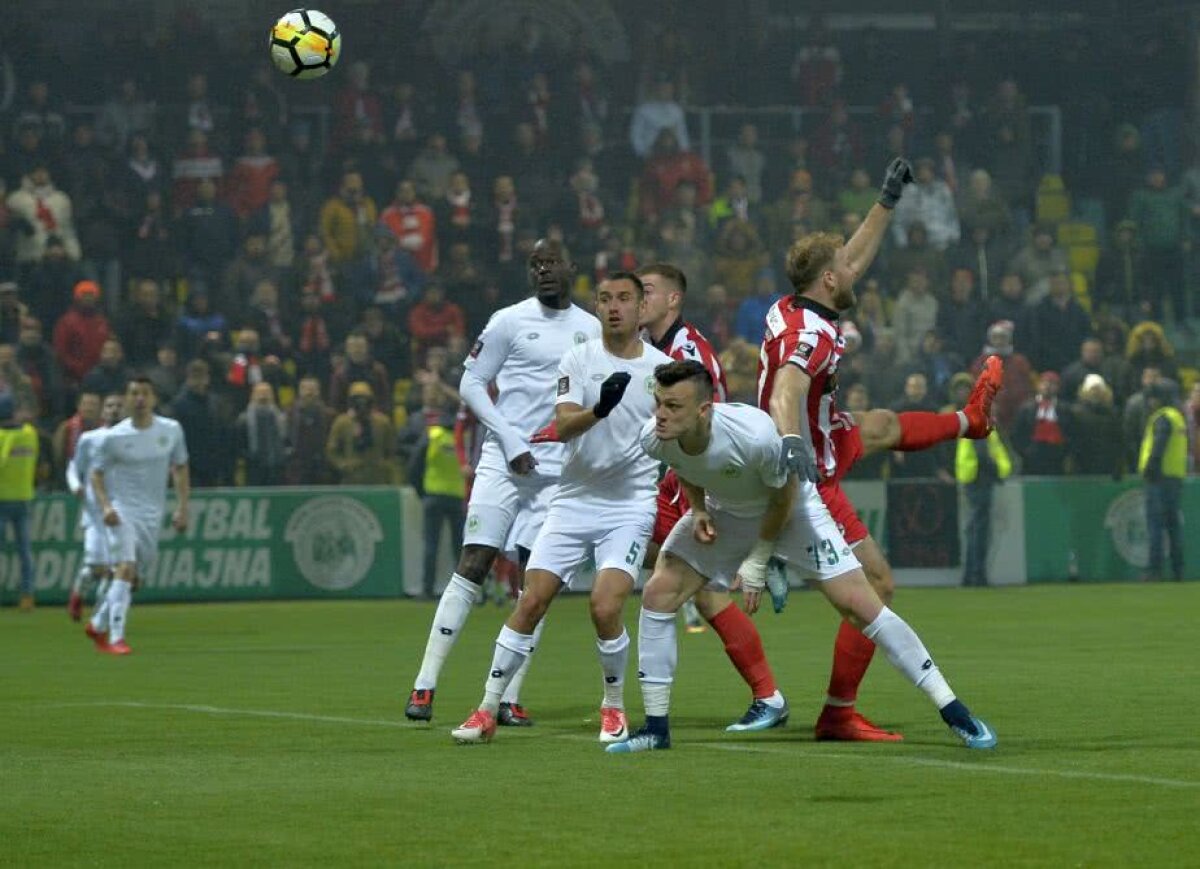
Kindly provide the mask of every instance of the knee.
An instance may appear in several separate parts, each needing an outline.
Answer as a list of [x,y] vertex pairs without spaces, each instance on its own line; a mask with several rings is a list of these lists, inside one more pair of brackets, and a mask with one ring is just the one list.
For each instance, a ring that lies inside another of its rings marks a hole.
[[604,594],[602,595],[593,595],[590,601],[590,612],[593,623],[597,628],[611,627],[621,619],[623,607],[623,600],[612,595]]
[[890,410],[873,410],[860,416],[861,434],[864,452],[869,452],[889,448],[899,443],[901,432],[900,422],[896,413]]
[[482,584],[491,568],[496,556],[497,550],[492,547],[473,545],[468,545],[463,548],[455,571],[461,576],[477,584]]
[[519,597],[515,611],[516,618],[531,630],[544,616],[550,605],[551,596],[543,594],[539,588],[526,588]]

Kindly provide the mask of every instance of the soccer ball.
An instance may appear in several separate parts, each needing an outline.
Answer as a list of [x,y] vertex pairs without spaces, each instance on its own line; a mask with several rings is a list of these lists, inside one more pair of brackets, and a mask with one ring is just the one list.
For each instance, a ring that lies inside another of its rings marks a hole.
[[281,71],[295,78],[308,79],[320,77],[330,71],[339,58],[341,49],[341,37],[334,22],[321,11],[307,9],[297,9],[283,15],[272,27],[269,38],[269,46],[273,63]]

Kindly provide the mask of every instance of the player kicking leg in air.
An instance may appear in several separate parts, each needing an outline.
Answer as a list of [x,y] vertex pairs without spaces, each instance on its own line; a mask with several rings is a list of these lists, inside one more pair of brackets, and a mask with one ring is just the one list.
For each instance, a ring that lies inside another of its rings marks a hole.
[[[731,731],[761,731],[786,724],[790,711],[784,697],[777,687],[759,632],[752,619],[734,603],[727,589],[714,585],[700,589],[683,607],[690,632],[708,622],[721,639],[728,657],[751,691],[751,705],[741,719],[725,729]],[[728,400],[725,376],[714,349],[702,333],[681,317],[687,289],[686,275],[669,263],[655,263],[637,270],[646,288],[641,322],[645,337],[658,349],[674,359],[698,361],[707,369],[714,384],[713,401],[720,402]],[[655,524],[645,566],[653,568],[661,545],[689,506],[675,473],[668,469],[660,480]]]
[[190,492],[187,450],[182,429],[176,421],[154,414],[156,399],[154,386],[146,377],[131,379],[126,394],[126,406],[131,416],[110,428],[94,453],[91,481],[102,519],[109,532],[110,558],[114,565],[114,576],[106,597],[109,639],[99,650],[111,655],[128,655],[133,651],[125,640],[126,623],[134,586],[147,572],[157,557],[158,537],[165,511],[168,477],[174,481],[177,504],[171,523],[178,532],[187,529]]
[[623,604],[635,586],[654,519],[656,462],[642,450],[637,436],[653,409],[654,369],[670,359],[640,339],[637,325],[644,292],[639,277],[618,271],[597,287],[596,300],[603,335],[569,351],[560,364],[554,427],[557,438],[568,444],[559,484],[529,558],[525,591],[498,637],[480,708],[451,733],[461,743],[489,742],[496,728],[495,716],[504,690],[532,649],[535,630],[554,598],[590,555],[598,570],[591,594],[591,610],[603,678],[600,742],[616,742],[628,736],[623,687],[630,640],[622,622]]
[[[561,468],[565,448],[558,443],[531,443],[525,434],[531,421],[552,417],[558,365],[569,348],[599,336],[599,321],[569,300],[576,268],[562,244],[546,239],[537,241],[528,261],[528,281],[534,297],[495,312],[466,359],[459,390],[470,411],[487,429],[468,504],[462,548],[457,566],[439,601],[419,671],[404,713],[409,720],[430,721],[439,674],[466,621],[497,556],[520,517],[520,533],[514,539],[523,569]],[[500,723],[519,726],[531,724],[514,694],[505,694]],[[494,401],[488,389],[494,383],[497,393]]]
[[[970,748],[993,748],[996,735],[956,697],[916,633],[876,595],[816,491],[809,464],[794,437],[781,438],[768,414],[745,405],[714,405],[711,401],[711,380],[702,365],[679,361],[657,371],[656,416],[643,430],[642,443],[647,452],[676,469],[693,506],[668,536],[652,577],[644,591],[638,643],[640,677],[646,709],[646,725],[625,742],[607,747],[614,754],[670,748],[669,701],[677,658],[674,614],[686,598],[711,581],[727,585],[741,574],[747,611],[756,611],[765,584],[766,564],[773,552],[816,583],[830,603],[884,649],[890,661],[931,699],[950,728]],[[799,475],[798,486],[788,476]]]
[[72,595],[79,595],[80,606],[82,602],[82,582],[89,577],[96,582],[95,605],[91,620],[85,627],[85,632],[99,648],[107,643],[108,622],[106,597],[111,579],[111,559],[109,555],[108,537],[90,480],[95,453],[110,428],[120,421],[124,414],[124,396],[120,394],[105,396],[101,410],[101,427],[83,433],[77,443],[75,453],[67,468],[66,477],[69,491],[81,500],[80,523],[84,531],[84,556]]
[[[759,407],[770,412],[782,434],[802,434],[813,455],[822,498],[854,547],[877,594],[888,604],[894,591],[890,568],[877,544],[870,538],[841,487],[841,478],[860,455],[880,449],[921,450],[958,437],[983,438],[990,432],[990,407],[1003,375],[999,358],[990,358],[964,410],[947,414],[873,411],[856,418],[836,408],[836,373],[843,346],[838,314],[856,305],[853,283],[872,263],[891,219],[893,209],[913,175],[906,161],[898,159],[889,167],[879,199],[848,243],[832,234],[814,234],[795,243],[787,255],[787,272],[796,294],[777,303],[768,314],[760,362]],[[892,742],[902,737],[874,725],[854,709],[857,690],[872,658],[875,644],[848,620],[839,628],[827,701],[815,727],[817,738]],[[793,393],[783,406],[778,384],[782,379]]]

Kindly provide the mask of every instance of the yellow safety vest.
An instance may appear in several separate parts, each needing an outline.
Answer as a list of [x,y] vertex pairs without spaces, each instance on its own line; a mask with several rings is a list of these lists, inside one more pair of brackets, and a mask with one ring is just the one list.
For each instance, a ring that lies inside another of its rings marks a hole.
[[9,428],[0,428],[0,501],[31,501],[34,496],[34,486],[39,450],[38,436],[34,427],[27,423],[19,427]]
[[1186,476],[1187,454],[1187,425],[1182,413],[1175,407],[1168,406],[1161,408],[1150,416],[1145,429],[1139,454],[1138,473],[1144,472],[1152,451],[1154,437],[1153,430],[1158,419],[1165,416],[1170,423],[1171,431],[1161,465],[1163,477],[1182,478]]
[[466,491],[465,481],[459,465],[455,447],[453,430],[442,426],[431,426],[428,430],[429,442],[426,451],[423,485],[426,494],[451,496],[461,498],[465,497]]
[[[958,482],[964,484],[974,483],[978,476],[978,460],[973,442],[965,438],[960,438],[957,444],[955,464],[955,475]],[[991,431],[986,440],[989,456],[996,465],[998,477],[1006,480],[1012,472],[1012,462],[1005,445],[996,431]]]

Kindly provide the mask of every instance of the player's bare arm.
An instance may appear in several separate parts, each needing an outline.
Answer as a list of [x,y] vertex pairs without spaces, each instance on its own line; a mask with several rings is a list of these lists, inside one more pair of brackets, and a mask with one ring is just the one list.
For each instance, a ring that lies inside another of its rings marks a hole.
[[92,472],[91,479],[92,487],[95,494],[97,503],[102,513],[104,524],[112,528],[120,524],[120,518],[115,508],[110,501],[105,484],[103,470],[96,469]]
[[190,473],[188,464],[172,466],[172,477],[177,499],[177,506],[172,519],[172,525],[176,531],[182,532],[186,530],[188,523],[190,496]]
[[894,208],[901,196],[905,185],[913,181],[912,168],[906,159],[896,158],[888,167],[878,200],[843,249],[847,269],[855,281],[869,268],[878,252],[892,218]]
[[772,492],[761,521],[757,543],[739,568],[738,575],[742,582],[743,609],[752,616],[758,610],[762,592],[766,584],[767,565],[774,550],[775,543],[789,520],[796,495],[796,482],[790,477],[786,485]]
[[697,541],[705,544],[715,542],[717,535],[717,530],[711,516],[706,507],[706,490],[689,482],[681,476],[678,476],[681,486],[686,497],[694,519],[693,535]]
[[773,385],[769,403],[769,413],[782,437],[783,445],[781,461],[790,473],[794,473],[809,482],[819,482],[819,474],[807,418],[807,397],[811,383],[811,377],[799,367],[789,364],[781,369]]

